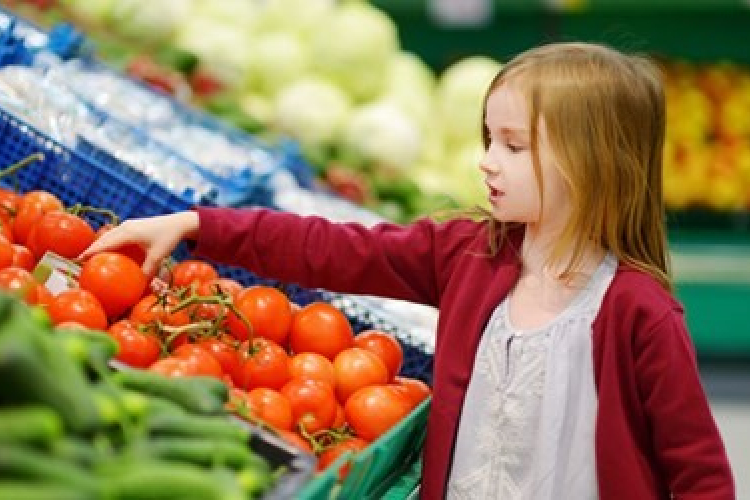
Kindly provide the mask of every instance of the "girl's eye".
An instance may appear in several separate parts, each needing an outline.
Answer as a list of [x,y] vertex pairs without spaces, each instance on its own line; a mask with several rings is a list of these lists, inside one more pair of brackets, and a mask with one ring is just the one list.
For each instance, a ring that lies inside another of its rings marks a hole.
[[517,153],[523,151],[524,148],[522,146],[510,143],[507,143],[507,148],[513,153]]

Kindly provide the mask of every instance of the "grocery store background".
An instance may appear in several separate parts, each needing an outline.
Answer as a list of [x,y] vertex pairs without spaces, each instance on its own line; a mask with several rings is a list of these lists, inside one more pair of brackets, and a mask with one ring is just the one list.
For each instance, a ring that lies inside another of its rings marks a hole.
[[[342,2],[337,11],[330,0],[121,0],[1,1],[2,5],[46,28],[70,22],[80,34],[59,30],[58,49],[66,54],[93,53],[107,64],[192,105],[202,107],[239,130],[293,147],[300,160],[289,167],[294,179],[275,180],[270,195],[277,206],[300,212],[318,211],[332,218],[357,218],[371,223],[382,218],[404,221],[442,209],[484,202],[476,163],[480,149],[476,104],[497,66],[521,50],[552,40],[602,41],[625,50],[653,55],[664,68],[668,102],[668,139],[665,151],[665,192],[677,295],[684,302],[706,387],[729,450],[741,498],[750,499],[750,101],[750,1],[727,0],[373,0],[374,11],[358,2]],[[232,169],[212,178],[212,194],[225,204],[242,204],[258,194],[257,177],[242,185]],[[316,197],[283,190],[291,182],[336,193],[337,198]],[[205,166],[217,150],[183,152],[190,162]],[[118,103],[100,94],[98,103],[114,113]],[[338,202],[346,199],[363,211]],[[260,22],[258,12],[262,3],[265,12]]]

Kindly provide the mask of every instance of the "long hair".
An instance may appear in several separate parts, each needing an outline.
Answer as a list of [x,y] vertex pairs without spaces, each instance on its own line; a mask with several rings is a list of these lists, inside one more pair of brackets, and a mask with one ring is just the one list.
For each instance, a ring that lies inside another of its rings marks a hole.
[[[489,147],[489,132],[484,124],[487,97],[504,82],[511,80],[524,95],[528,104],[532,157],[540,195],[543,184],[537,143],[540,118],[544,119],[550,144],[562,176],[569,190],[572,204],[570,218],[551,252],[550,262],[559,262],[573,248],[572,255],[561,277],[570,276],[580,262],[587,244],[594,242],[611,252],[622,262],[653,275],[665,288],[672,289],[666,243],[665,212],[662,191],[662,153],[665,131],[665,100],[658,68],[644,57],[624,54],[604,46],[584,43],[559,43],[538,47],[520,54],[502,68],[491,84],[486,97],[482,123],[485,148]],[[495,253],[506,237],[509,226],[490,217],[488,221],[490,233],[490,253]]]

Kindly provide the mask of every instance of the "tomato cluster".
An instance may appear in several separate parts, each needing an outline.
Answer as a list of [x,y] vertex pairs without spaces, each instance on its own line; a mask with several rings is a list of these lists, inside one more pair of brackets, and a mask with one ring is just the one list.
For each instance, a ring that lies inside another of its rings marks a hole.
[[275,429],[284,439],[319,456],[319,470],[329,466],[341,453],[361,450],[411,412],[431,391],[422,381],[398,376],[404,358],[400,343],[388,333],[372,330],[355,336],[347,317],[331,304],[316,301],[301,308],[275,287],[244,285],[220,276],[210,263],[190,259],[173,265],[163,281],[151,281],[140,269],[146,254],[137,245],[97,254],[81,264],[80,273],[69,289],[54,296],[34,279],[30,272],[47,250],[70,259],[75,258],[110,226],[95,231],[80,215],[66,211],[58,197],[40,190],[20,195],[0,189],[0,288],[11,290],[28,302],[45,306],[55,326],[106,330],[119,344],[117,359],[125,364],[171,376],[206,375],[221,379],[232,389],[228,409],[243,418]]

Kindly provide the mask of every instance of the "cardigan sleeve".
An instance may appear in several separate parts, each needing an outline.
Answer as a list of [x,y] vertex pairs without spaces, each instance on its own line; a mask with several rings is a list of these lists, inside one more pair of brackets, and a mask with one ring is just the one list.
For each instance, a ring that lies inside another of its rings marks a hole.
[[677,309],[673,309],[646,331],[636,337],[636,371],[647,417],[651,427],[652,439],[656,456],[674,499],[695,500],[735,500],[735,495],[732,475],[722,440],[714,420],[700,380],[693,345],[689,337],[682,313]]
[[265,209],[234,209],[198,207],[199,227],[194,253],[226,264],[241,266],[260,276],[313,288],[322,288],[336,292],[375,295],[437,305],[441,287],[439,273],[449,265],[446,261],[462,240],[457,234],[471,235],[466,231],[455,231],[456,225],[463,225],[455,221],[439,224],[425,218],[406,226],[383,223],[370,228],[354,223],[335,223],[316,216],[304,216]]

